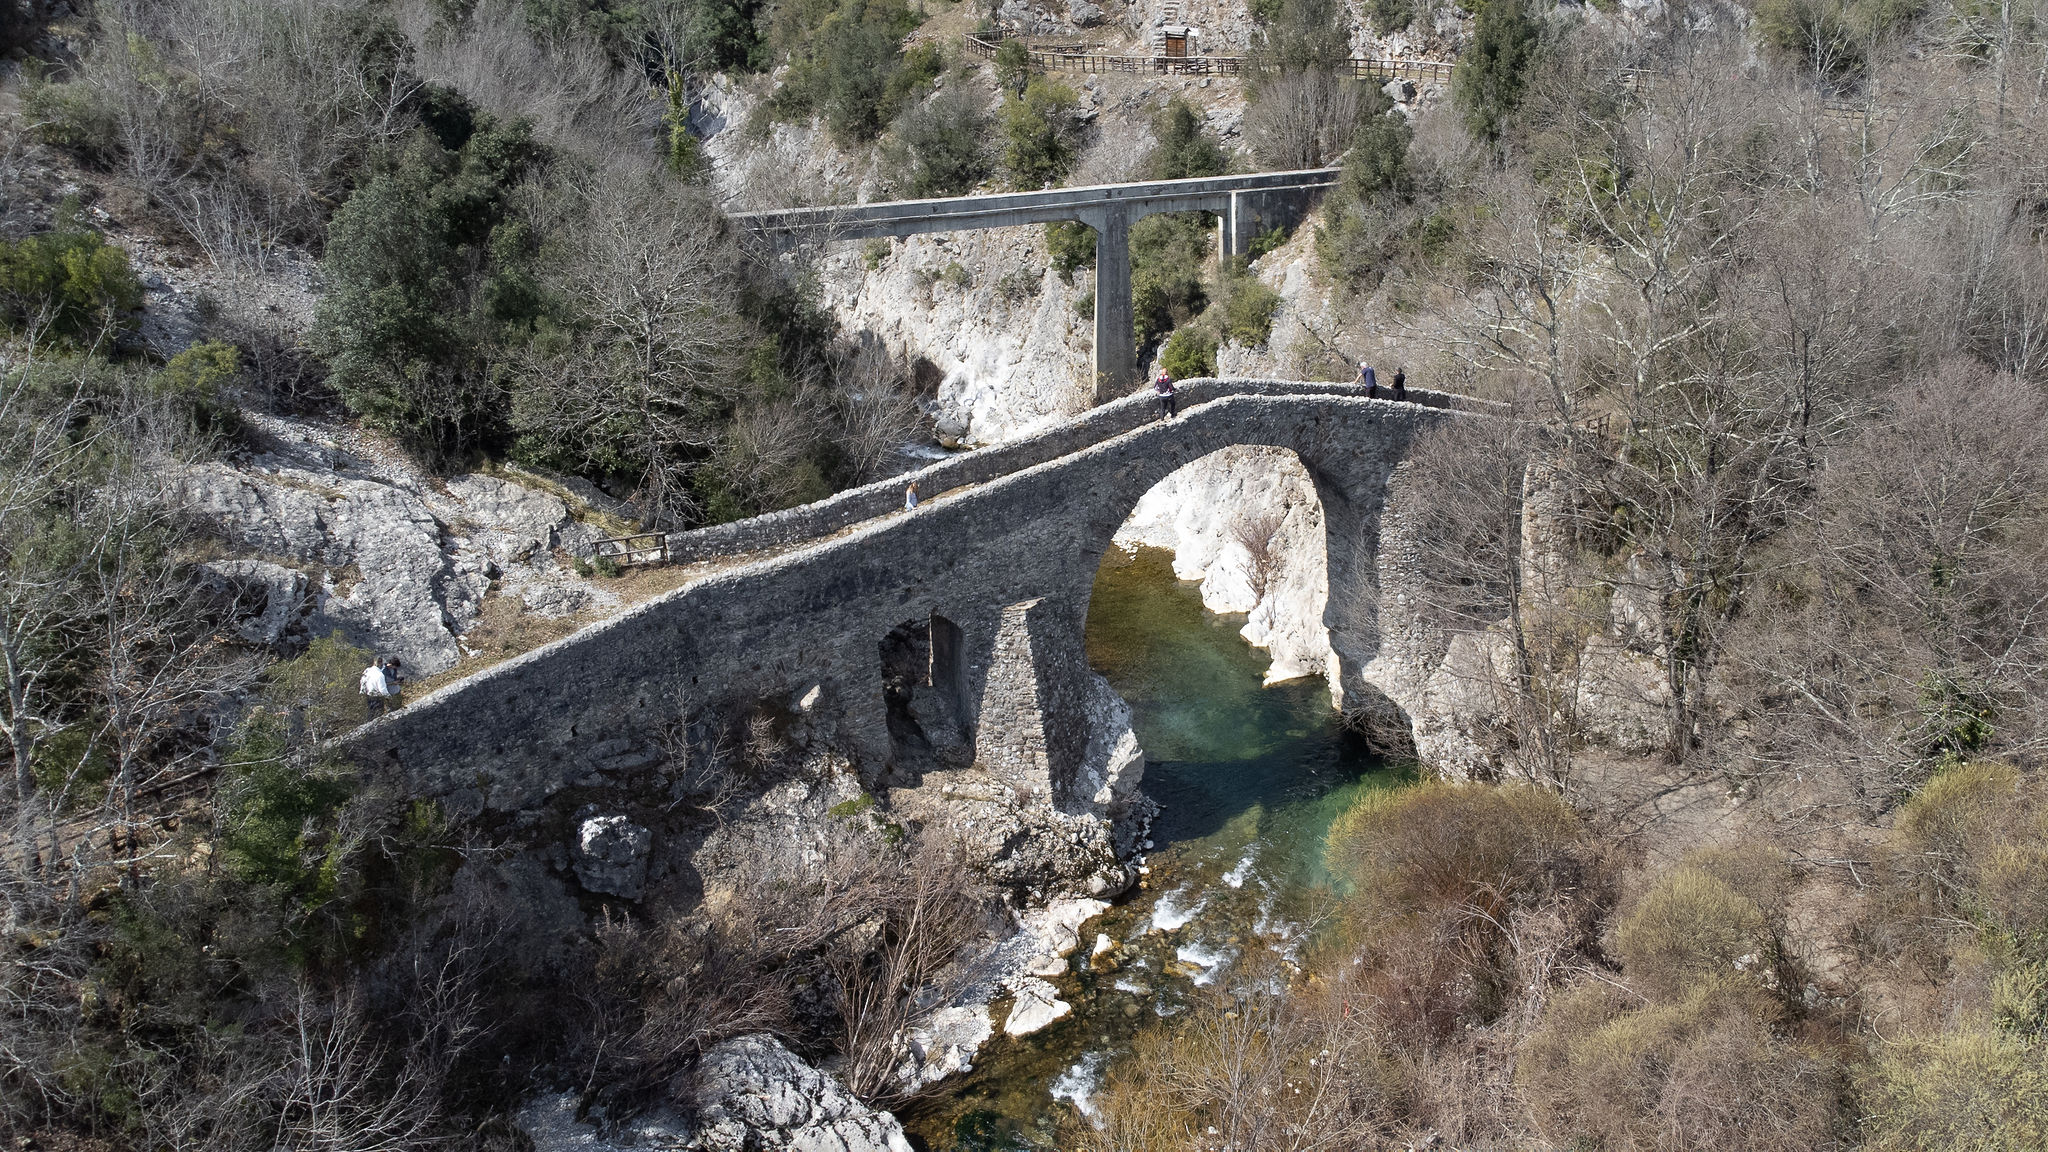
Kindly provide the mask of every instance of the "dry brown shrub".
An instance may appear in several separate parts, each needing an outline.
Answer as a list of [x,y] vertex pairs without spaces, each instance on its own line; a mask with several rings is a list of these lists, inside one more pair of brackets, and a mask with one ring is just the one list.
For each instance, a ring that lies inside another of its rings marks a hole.
[[1745,979],[1722,979],[1697,982],[1677,1002],[1653,1004],[1612,983],[1590,982],[1553,1002],[1544,1024],[1521,1049],[1517,1080],[1541,1133],[1555,1142],[1587,1141],[1612,1152],[1748,1149],[1811,1150],[1839,1146],[1843,1075],[1834,1059],[1786,1039],[1777,1031],[1777,1004]]

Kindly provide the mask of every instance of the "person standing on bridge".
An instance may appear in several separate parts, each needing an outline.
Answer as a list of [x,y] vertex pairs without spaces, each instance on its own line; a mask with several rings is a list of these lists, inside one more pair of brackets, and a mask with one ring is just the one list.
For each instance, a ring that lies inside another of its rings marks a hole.
[[1377,383],[1375,369],[1368,364],[1362,362],[1359,366],[1359,373],[1356,383],[1365,387],[1369,398],[1377,398]]
[[1169,372],[1162,368],[1154,382],[1154,390],[1161,408],[1162,420],[1171,419],[1176,416],[1176,394],[1173,382]]
[[376,658],[362,673],[359,679],[359,693],[366,698],[367,718],[372,720],[385,713],[389,708],[390,688],[385,675],[383,658]]
[[919,500],[917,486],[917,481],[913,479],[908,485],[905,491],[905,502],[904,506],[906,510],[916,510]]
[[1393,382],[1393,399],[1398,402],[1405,402],[1407,398],[1405,386],[1405,370],[1397,368]]

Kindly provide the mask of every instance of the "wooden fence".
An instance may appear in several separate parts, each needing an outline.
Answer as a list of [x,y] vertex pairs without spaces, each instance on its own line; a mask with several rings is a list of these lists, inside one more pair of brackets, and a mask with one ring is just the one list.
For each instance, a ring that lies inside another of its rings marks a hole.
[[[1239,76],[1260,66],[1248,58],[1231,56],[1144,56],[1032,50],[1028,53],[1031,67],[1046,71],[1100,74],[1216,76]],[[1386,81],[1395,78],[1425,81],[1449,81],[1455,64],[1447,62],[1370,58],[1354,58],[1345,62],[1353,79]],[[969,54],[993,61],[1002,41],[969,34],[965,44]]]
[[621,566],[664,563],[668,560],[667,533],[653,532],[601,539],[594,543],[594,558],[609,558]]

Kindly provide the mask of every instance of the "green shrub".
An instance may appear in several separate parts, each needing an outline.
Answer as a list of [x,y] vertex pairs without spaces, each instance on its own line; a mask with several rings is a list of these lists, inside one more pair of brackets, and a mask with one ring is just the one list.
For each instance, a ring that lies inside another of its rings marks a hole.
[[1262,346],[1270,337],[1273,320],[1282,299],[1278,293],[1253,277],[1246,275],[1231,278],[1227,283],[1221,309],[1222,338],[1245,347]]
[[518,215],[511,193],[545,156],[524,121],[503,125],[477,112],[473,131],[450,148],[426,132],[417,133],[400,158],[350,197],[330,225],[323,268],[329,287],[316,316],[313,346],[330,361],[331,378],[351,411],[438,463],[502,442],[510,405],[499,371],[500,348],[523,337],[545,308],[531,265],[534,233]]
[[1227,159],[1219,143],[1206,132],[1202,119],[1184,99],[1177,95],[1171,98],[1155,119],[1154,130],[1158,141],[1143,167],[1151,179],[1166,180],[1213,176],[1223,174],[1227,167]]
[[35,137],[42,142],[91,162],[104,163],[114,156],[115,143],[119,138],[118,117],[89,86],[83,83],[37,83],[29,86],[24,96],[24,111]]
[[1281,247],[1290,235],[1285,227],[1276,226],[1255,235],[1247,246],[1246,261],[1255,260]]
[[886,238],[871,238],[862,245],[861,258],[863,266],[871,271],[878,269],[892,253],[892,242]]
[[670,171],[682,180],[693,182],[700,181],[707,175],[705,158],[701,143],[690,129],[688,123],[689,101],[685,76],[673,67],[667,74],[667,106],[662,119],[669,134],[665,160]]
[[1095,294],[1091,291],[1082,294],[1073,301],[1073,308],[1076,314],[1084,318],[1092,318],[1094,310]]
[[1199,316],[1210,303],[1204,275],[1211,263],[1212,241],[1210,217],[1201,213],[1151,215],[1132,226],[1129,235],[1132,269],[1134,327],[1139,347],[1151,347],[1175,328]]
[[341,847],[333,838],[335,817],[354,791],[353,781],[336,766],[309,767],[291,758],[287,720],[268,710],[258,710],[245,719],[224,767],[218,800],[218,839],[223,858],[233,875],[243,882],[275,890],[304,909],[331,901],[338,893]]
[[[846,0],[811,29],[788,32],[796,59],[771,103],[777,117],[793,121],[821,113],[835,138],[850,144],[875,139],[905,99],[929,85],[944,65],[935,48],[914,51],[908,76],[903,74],[906,63],[900,42],[920,21],[901,0]],[[777,20],[788,20],[786,27],[802,29],[810,17],[800,5],[779,10]]]
[[993,59],[998,86],[1002,89],[1013,94],[1021,94],[1026,90],[1030,76],[1030,54],[1026,45],[1020,40],[1008,39],[999,44]]
[[1359,201],[1376,201],[1388,198],[1406,199],[1409,193],[1407,154],[1413,133],[1407,119],[1391,111],[1392,99],[1377,89],[1366,89],[1361,100],[1361,116],[1344,162],[1344,189]]
[[1021,95],[1011,97],[1002,108],[1001,119],[1005,141],[1004,162],[1018,188],[1031,190],[1058,183],[1070,172],[1078,156],[1081,124],[1077,117],[1079,96],[1072,88],[1044,76],[1033,77]]
[[1161,354],[1161,368],[1177,379],[1215,377],[1218,341],[1215,335],[1199,327],[1177,329],[1168,340]]
[[1736,974],[1738,962],[1747,968],[1765,967],[1775,960],[1775,946],[1763,908],[1702,868],[1681,867],[1659,881],[1615,931],[1624,974],[1633,985],[1659,1001],[1675,1000],[1700,982]]
[[86,344],[133,325],[132,313],[141,306],[142,288],[123,249],[108,244],[98,233],[75,227],[15,241],[0,240],[0,322],[14,329],[46,324],[58,336]]
[[2048,1048],[1994,1032],[1969,1027],[1929,1039],[1885,1044],[1863,1089],[1862,1147],[1872,1152],[2031,1152],[2048,1146]]
[[1415,12],[1413,0],[1369,0],[1366,9],[1374,29],[1382,36],[1406,29],[1413,21]]
[[151,386],[160,394],[171,398],[186,414],[194,431],[203,436],[231,435],[240,425],[239,411],[229,390],[241,374],[240,354],[234,346],[218,341],[208,341],[193,345],[175,355],[150,379]]
[[993,168],[988,137],[993,123],[982,99],[967,85],[954,85],[910,109],[898,118],[883,154],[893,184],[915,197],[965,194],[991,175]]
[[1094,266],[1096,251],[1094,229],[1080,222],[1066,221],[1046,224],[1046,240],[1051,266],[1065,282],[1071,283],[1074,270]]
[[1513,112],[1519,107],[1529,70],[1541,42],[1541,24],[1524,8],[1524,0],[1490,0],[1476,15],[1472,42],[1460,57],[1453,75],[1453,97],[1470,133],[1488,145],[1499,141]]

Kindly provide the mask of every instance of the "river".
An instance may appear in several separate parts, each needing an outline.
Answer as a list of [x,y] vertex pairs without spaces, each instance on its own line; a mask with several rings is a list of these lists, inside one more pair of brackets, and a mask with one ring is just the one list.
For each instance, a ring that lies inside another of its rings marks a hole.
[[[1195,585],[1174,579],[1171,552],[1147,548],[1131,554],[1112,548],[1096,577],[1087,625],[1088,659],[1132,706],[1136,733],[1149,758],[1142,788],[1161,805],[1143,885],[1083,929],[1083,944],[1068,975],[1053,980],[1075,1012],[1038,1033],[1017,1040],[996,1035],[979,1053],[974,1071],[950,1085],[951,1092],[902,1113],[911,1138],[933,1152],[1056,1148],[1059,1126],[1083,1121],[1102,1074],[1147,1022],[1178,1012],[1187,997],[1247,948],[1269,948],[1286,957],[1301,945],[1302,925],[1330,894],[1320,856],[1329,824],[1360,792],[1405,780],[1405,773],[1373,756],[1336,721],[1324,680],[1314,678],[1261,687],[1267,657],[1238,636],[1244,617],[1206,612]],[[1092,965],[1089,953],[1099,932],[1117,945]]]

